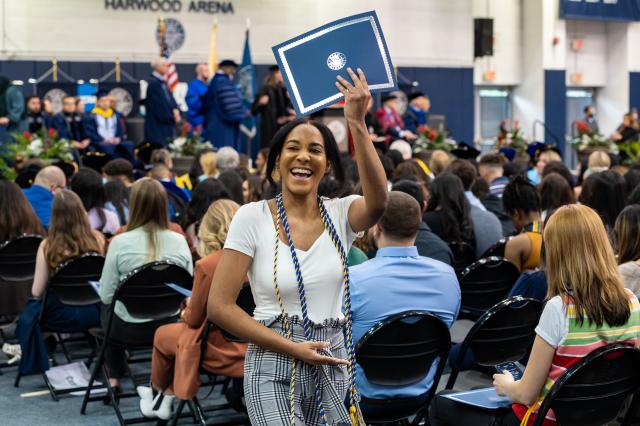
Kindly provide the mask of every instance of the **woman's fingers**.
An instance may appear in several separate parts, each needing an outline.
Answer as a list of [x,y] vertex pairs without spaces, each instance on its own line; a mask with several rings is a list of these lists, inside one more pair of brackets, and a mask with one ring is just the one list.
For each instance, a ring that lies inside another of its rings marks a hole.
[[322,364],[335,366],[342,365],[348,365],[348,361],[340,358],[332,357],[329,356],[319,355],[317,361],[316,359],[316,364]]
[[368,83],[366,79],[365,75],[361,68],[358,68],[357,70],[359,79],[362,84],[364,89],[368,91],[369,90]]
[[335,83],[335,84],[338,90],[346,97],[349,92],[343,85],[338,82]]
[[345,78],[339,75],[338,74],[337,79],[348,91],[353,91],[355,88],[352,84],[348,82]]

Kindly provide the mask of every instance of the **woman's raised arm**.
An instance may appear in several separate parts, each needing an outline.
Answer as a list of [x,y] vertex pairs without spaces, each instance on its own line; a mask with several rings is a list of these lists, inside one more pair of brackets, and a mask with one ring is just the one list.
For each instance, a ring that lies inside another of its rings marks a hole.
[[354,201],[351,205],[348,215],[349,223],[352,229],[357,232],[368,229],[376,223],[382,215],[386,207],[388,194],[386,176],[378,155],[372,143],[364,120],[371,96],[365,76],[362,70],[358,69],[358,75],[348,68],[348,72],[353,82],[351,83],[339,76],[336,85],[338,89],[345,97],[344,113],[354,144],[356,161],[364,198]]

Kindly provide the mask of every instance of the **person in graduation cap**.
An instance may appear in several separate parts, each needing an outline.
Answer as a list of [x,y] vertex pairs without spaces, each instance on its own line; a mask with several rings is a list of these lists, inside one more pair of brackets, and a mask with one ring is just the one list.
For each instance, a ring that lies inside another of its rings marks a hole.
[[404,116],[405,129],[414,133],[418,133],[420,126],[426,126],[427,122],[427,114],[431,106],[429,98],[423,92],[415,92],[408,95],[409,105]]
[[203,104],[204,124],[203,137],[217,147],[231,146],[240,152],[240,124],[244,118],[248,116],[250,112],[244,107],[241,95],[237,86],[233,81],[238,66],[233,60],[224,60],[218,64],[218,70],[212,79]]
[[125,139],[125,130],[121,114],[111,108],[111,101],[107,91],[100,91],[97,95],[97,102],[96,107],[92,110],[90,115],[86,116],[84,128],[87,136],[90,139],[93,150],[103,152],[110,155],[115,158],[125,158],[133,161],[133,144]]
[[151,65],[153,70],[152,77],[148,81],[146,96],[144,103],[146,115],[145,116],[145,142],[156,143],[166,147],[172,141],[175,136],[175,126],[181,119],[180,112],[171,92],[166,84],[165,77],[168,71],[169,66],[166,58],[157,58]]
[[398,139],[404,139],[410,142],[416,139],[417,135],[410,130],[406,130],[404,122],[401,116],[397,111],[396,102],[397,104],[397,96],[392,93],[385,93],[382,97],[382,105],[376,112],[376,117],[388,142]]
[[83,115],[76,112],[76,98],[72,96],[65,96],[63,99],[62,111],[52,117],[52,126],[57,132],[60,138],[69,140],[73,146],[82,154],[89,147],[91,140],[85,132],[84,119]]

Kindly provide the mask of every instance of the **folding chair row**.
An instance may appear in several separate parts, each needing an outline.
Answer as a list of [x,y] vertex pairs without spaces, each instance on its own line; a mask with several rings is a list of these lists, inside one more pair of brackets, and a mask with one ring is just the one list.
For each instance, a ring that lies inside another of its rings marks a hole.
[[114,306],[118,302],[122,303],[130,314],[137,318],[158,320],[175,318],[184,299],[183,295],[166,285],[172,283],[188,290],[192,289],[193,279],[190,273],[178,265],[165,261],[156,261],[144,265],[136,269],[122,279],[114,295],[113,300],[108,309],[108,317],[101,344],[83,400],[80,412],[85,415],[88,402],[92,401],[103,400],[104,396],[91,396],[97,376],[101,373],[107,392],[107,397],[110,401],[118,419],[120,425],[144,422],[149,420],[144,418],[125,419],[122,414],[113,387],[109,384],[108,374],[105,363],[105,353],[108,345],[120,345],[130,349],[151,349],[153,345],[153,338],[147,342],[141,342],[136,345],[123,345],[113,333]]

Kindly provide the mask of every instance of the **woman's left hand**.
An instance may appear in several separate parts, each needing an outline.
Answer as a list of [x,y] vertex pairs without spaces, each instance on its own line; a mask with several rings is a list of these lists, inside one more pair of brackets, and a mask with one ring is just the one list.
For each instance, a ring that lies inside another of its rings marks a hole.
[[495,374],[493,376],[493,385],[498,395],[508,395],[508,390],[515,381],[511,373],[507,369],[503,373]]
[[358,75],[350,68],[346,70],[354,83],[349,83],[346,79],[341,76],[337,77],[336,87],[344,95],[345,99],[344,113],[347,121],[364,121],[368,108],[369,101],[371,96],[365,76],[362,70],[357,68]]

